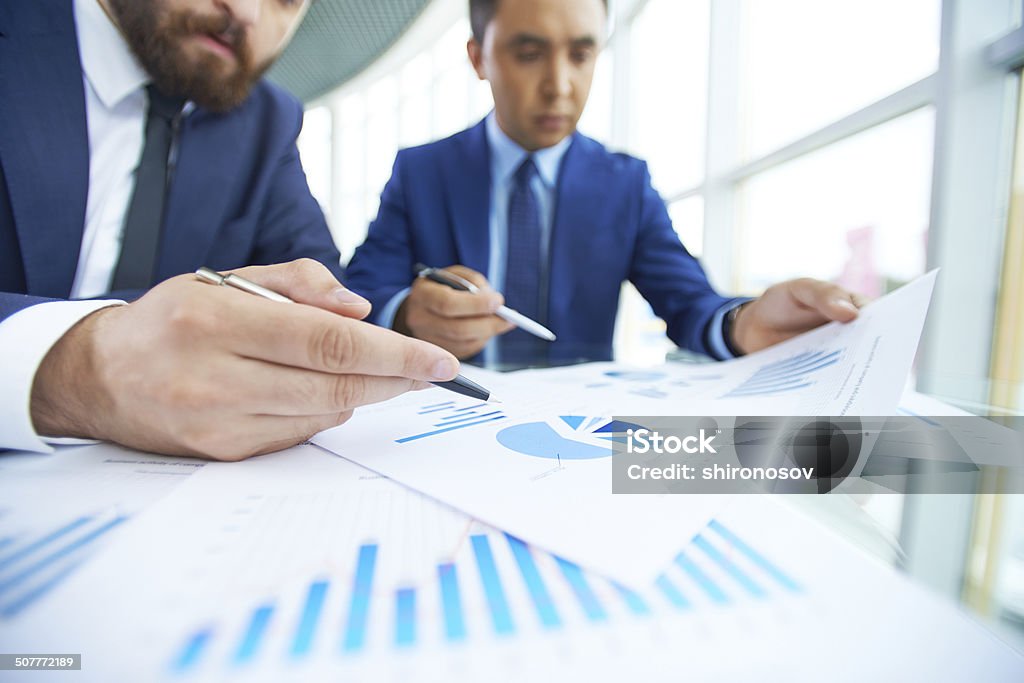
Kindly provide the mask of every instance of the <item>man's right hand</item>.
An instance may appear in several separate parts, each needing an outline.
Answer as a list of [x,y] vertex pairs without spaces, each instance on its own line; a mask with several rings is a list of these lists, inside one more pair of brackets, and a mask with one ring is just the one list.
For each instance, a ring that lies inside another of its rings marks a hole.
[[456,265],[443,269],[471,282],[481,289],[477,294],[459,290],[422,278],[417,278],[405,300],[399,308],[393,326],[395,330],[442,347],[461,359],[469,358],[480,352],[491,338],[511,330],[515,326],[493,314],[504,302],[503,296],[492,289],[482,274],[461,265]]
[[434,346],[361,321],[371,310],[368,303],[344,289],[322,265],[306,259],[283,265],[245,268],[234,272],[298,301],[296,305],[274,302],[226,287],[214,287],[186,274],[164,282],[132,304],[102,309],[80,321],[50,350],[36,374],[31,401],[32,418],[38,434],[101,439],[152,452],[235,460],[292,446],[318,432],[345,422],[357,406],[382,401],[410,390],[429,386],[424,382],[452,380],[458,372],[458,362],[450,354]]

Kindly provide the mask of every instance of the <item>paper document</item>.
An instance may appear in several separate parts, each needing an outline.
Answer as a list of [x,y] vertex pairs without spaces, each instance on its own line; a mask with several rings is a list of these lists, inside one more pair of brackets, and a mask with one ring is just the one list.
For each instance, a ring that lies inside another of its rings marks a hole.
[[[675,495],[616,496],[611,493],[611,443],[631,427],[612,420],[615,415],[886,415],[895,410],[915,353],[935,279],[933,272],[865,308],[856,322],[846,325],[830,324],[762,352],[727,363],[655,371],[644,377],[617,375],[606,366],[597,366],[596,376],[611,381],[612,387],[595,386],[593,366],[505,375],[466,371],[504,402],[497,404],[463,400],[439,389],[414,393],[360,412],[348,424],[314,437],[316,444],[459,509],[472,516],[605,575],[635,586],[649,581],[669,559],[673,548],[679,547],[706,523],[724,501],[720,496]],[[622,389],[637,380],[664,387],[667,396],[631,393]],[[564,380],[556,385],[542,381],[546,373]]]

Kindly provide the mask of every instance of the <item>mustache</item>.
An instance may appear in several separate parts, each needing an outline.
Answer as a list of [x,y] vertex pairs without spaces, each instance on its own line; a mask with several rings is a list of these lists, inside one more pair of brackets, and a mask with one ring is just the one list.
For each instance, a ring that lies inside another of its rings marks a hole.
[[168,29],[173,32],[182,35],[205,34],[213,36],[219,41],[228,46],[240,61],[244,61],[249,52],[246,32],[242,25],[229,14],[207,15],[188,12],[183,12],[172,15]]

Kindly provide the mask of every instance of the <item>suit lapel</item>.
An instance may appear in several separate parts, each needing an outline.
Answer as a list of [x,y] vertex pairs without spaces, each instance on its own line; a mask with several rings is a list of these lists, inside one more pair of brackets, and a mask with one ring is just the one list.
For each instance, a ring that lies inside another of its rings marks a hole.
[[27,292],[34,295],[68,298],[76,271],[84,226],[89,174],[89,154],[83,80],[71,2],[34,0],[17,3],[17,20],[13,25],[0,27],[5,37],[0,38],[0,147],[0,152],[25,269]]
[[490,154],[483,121],[467,132],[457,150],[456,167],[450,170],[444,186],[448,189],[458,262],[481,273],[487,274],[489,261],[489,226],[491,185]]
[[573,142],[565,154],[559,172],[554,221],[552,227],[549,260],[551,266],[549,270],[547,320],[557,327],[557,321],[571,317],[569,309],[572,303],[566,293],[574,291],[573,283],[586,274],[578,273],[579,269],[593,270],[594,264],[581,261],[577,256],[578,246],[590,238],[587,233],[601,223],[600,217],[605,198],[601,189],[604,184],[594,177],[594,170],[588,166],[586,140],[576,133]]

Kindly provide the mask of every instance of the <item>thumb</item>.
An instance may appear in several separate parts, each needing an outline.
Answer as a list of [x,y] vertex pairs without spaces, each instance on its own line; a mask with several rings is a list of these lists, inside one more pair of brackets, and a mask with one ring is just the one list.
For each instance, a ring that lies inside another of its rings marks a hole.
[[363,319],[371,312],[371,305],[369,301],[342,285],[324,265],[312,259],[300,259],[289,263],[267,266],[253,266],[230,271],[270,289],[286,296],[296,302],[320,308],[352,319]]

